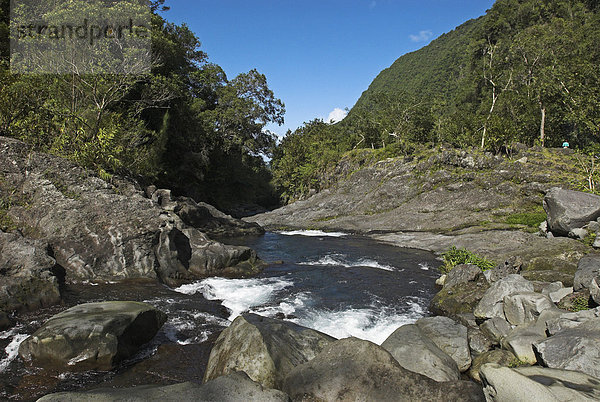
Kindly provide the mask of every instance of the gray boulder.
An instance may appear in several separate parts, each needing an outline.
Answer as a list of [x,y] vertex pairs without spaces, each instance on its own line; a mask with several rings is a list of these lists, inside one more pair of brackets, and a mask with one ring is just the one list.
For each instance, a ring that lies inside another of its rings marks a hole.
[[60,269],[56,265],[56,261],[48,255],[48,244],[42,241],[26,239],[19,235],[0,232],[0,310],[7,313],[16,312],[25,312],[52,305],[60,302],[59,279],[56,275],[60,275]]
[[575,328],[588,321],[600,317],[600,307],[588,310],[584,310],[577,312],[565,312],[555,318],[551,319],[546,322],[547,329],[549,334],[553,335],[565,329]]
[[166,315],[148,304],[136,302],[102,302],[78,305],[52,317],[39,329],[19,346],[19,355],[26,360],[33,360],[37,364],[45,366],[55,366],[70,370],[110,370],[120,361],[136,353],[139,347],[151,340],[166,320]]
[[285,379],[284,390],[294,400],[321,401],[334,401],[338,400],[355,401],[414,401],[418,400],[437,401],[459,400],[464,401],[484,401],[481,388],[471,382],[458,380],[448,383],[438,383],[427,377],[410,371],[402,367],[385,349],[370,342],[353,338],[346,338],[330,344],[314,359],[293,369]]
[[549,230],[555,234],[566,236],[574,229],[583,227],[600,216],[600,197],[592,194],[569,190],[555,187],[549,190],[546,195],[543,202],[544,208],[548,216],[547,220]]
[[283,379],[293,368],[314,358],[324,347],[335,339],[325,334],[290,322],[262,317],[254,314],[245,314],[236,318],[232,324],[222,332],[212,349],[204,377],[205,382],[235,371],[245,371],[252,380],[257,382],[268,388],[281,389]]
[[468,334],[467,327],[449,318],[440,316],[436,317],[428,317],[419,319],[416,323],[417,327],[444,352],[452,358],[456,363],[460,372],[466,371],[471,366],[471,358],[468,339]]
[[476,382],[481,383],[480,370],[483,365],[491,363],[496,364],[503,367],[508,367],[514,364],[518,361],[516,357],[512,352],[505,350],[500,349],[496,349],[484,353],[475,357],[473,360],[472,366],[468,372],[469,377],[476,381]]
[[65,392],[47,395],[37,401],[44,402],[116,402],[125,401],[130,402],[169,401],[177,402],[184,401],[208,401],[241,402],[251,401],[264,402],[289,402],[289,397],[281,391],[263,388],[260,384],[253,382],[244,372],[237,372],[216,379],[202,385],[190,382],[165,386],[146,385],[132,388],[110,389],[100,389],[84,392]]
[[514,274],[518,274],[522,271],[523,262],[521,258],[517,256],[513,256],[508,259],[504,262],[489,270],[484,272],[487,280],[491,283],[495,282],[508,276]]
[[447,289],[449,289],[459,284],[474,281],[476,281],[478,277],[482,275],[482,272],[480,268],[474,265],[470,264],[462,264],[454,267],[447,275],[444,285]]
[[416,324],[408,324],[399,328],[384,341],[381,346],[390,353],[398,362],[401,366],[410,371],[424,375],[438,382],[453,381],[460,379],[460,373],[456,362],[447,354],[443,351],[431,340],[426,335]]
[[477,327],[468,327],[468,339],[469,347],[471,354],[472,358],[478,355],[486,352],[493,349],[494,343],[491,339],[487,336]]
[[487,319],[495,317],[504,317],[504,298],[509,295],[522,292],[533,292],[534,288],[533,284],[519,275],[515,274],[511,274],[506,277],[499,280],[491,285],[475,308],[474,313],[477,318],[483,319]]
[[574,279],[574,286],[573,284],[574,291],[579,291],[583,289],[590,289],[591,282],[595,278],[600,277],[600,255],[596,254],[590,254],[580,259],[577,268]]
[[599,277],[595,277],[590,284],[590,295],[592,299],[595,303],[600,305],[600,288],[599,281],[600,283]]
[[600,382],[595,378],[577,372],[538,367],[522,367],[513,369],[493,364],[487,364],[482,366],[480,373],[486,397],[489,402],[519,402],[542,401],[596,401],[600,399]]
[[533,347],[535,343],[546,338],[546,329],[545,322],[538,320],[539,321],[521,325],[516,327],[509,332],[509,334],[502,339],[501,344],[503,348],[512,352],[521,362],[529,364],[535,364],[537,360]]
[[449,288],[445,286],[435,295],[430,304],[430,310],[435,314],[459,319],[459,316],[466,313],[472,314],[474,308],[479,302],[489,287],[487,280],[481,274],[477,280],[458,284]]
[[549,309],[556,309],[556,307],[549,297],[538,293],[530,292],[523,293],[518,293],[507,296],[504,297],[504,313],[508,322],[513,325],[518,325],[536,321],[542,312]]
[[480,328],[484,334],[494,342],[498,343],[512,330],[512,326],[502,317],[495,317],[488,320],[481,324]]
[[567,329],[558,332],[547,339],[536,342],[534,346],[541,360],[545,366],[559,369],[580,371],[600,379],[600,318],[595,318],[579,325],[575,328]]

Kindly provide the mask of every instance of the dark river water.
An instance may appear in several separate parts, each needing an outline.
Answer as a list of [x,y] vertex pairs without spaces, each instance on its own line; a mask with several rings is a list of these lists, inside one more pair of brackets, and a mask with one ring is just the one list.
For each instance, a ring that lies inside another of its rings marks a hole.
[[[249,279],[210,278],[173,289],[158,284],[154,281],[132,281],[121,283],[69,285],[65,291],[63,305],[20,317],[18,325],[9,331],[0,332],[0,399],[32,400],[48,392],[84,389],[100,386],[124,386],[148,383],[170,383],[201,379],[211,346],[220,332],[239,314],[249,311],[265,316],[285,319],[329,334],[337,338],[353,336],[381,344],[395,329],[428,314],[427,307],[435,292],[434,284],[440,263],[431,253],[381,244],[367,238],[314,231],[268,233],[263,236],[225,240],[228,244],[246,245],[256,250],[260,258],[270,263],[260,276]],[[93,372],[73,374],[27,366],[16,355],[19,343],[52,315],[76,304],[103,300],[132,300],[148,302],[167,313],[169,319],[154,340],[137,355],[112,372],[106,373]]]

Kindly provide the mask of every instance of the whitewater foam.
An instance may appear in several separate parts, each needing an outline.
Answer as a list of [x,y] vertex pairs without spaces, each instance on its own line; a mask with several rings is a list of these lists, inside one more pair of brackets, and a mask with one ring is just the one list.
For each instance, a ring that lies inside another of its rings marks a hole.
[[[343,254],[330,254],[313,261],[301,262],[300,265],[325,266],[341,266],[346,268],[355,267],[367,267],[385,270],[390,271],[396,271],[397,269],[393,266],[382,264],[374,260],[364,258],[356,261],[348,261],[347,256]],[[402,270],[398,271],[402,273]]]
[[282,231],[276,232],[282,235],[291,236],[298,235],[302,236],[315,237],[344,237],[348,235],[347,233],[339,232],[327,232],[319,230],[297,230],[293,231]]
[[26,339],[28,338],[28,334],[16,334],[12,340],[9,344],[5,349],[6,357],[0,361],[0,372],[5,371],[13,360],[17,357],[20,344]]
[[272,300],[275,295],[280,291],[293,285],[292,281],[281,278],[247,279],[208,278],[202,281],[182,286],[173,290],[181,293],[188,294],[194,294],[201,292],[206,299],[211,300],[218,300],[222,301],[222,305],[230,311],[230,315],[229,320],[232,321],[242,313],[255,307],[260,306]]

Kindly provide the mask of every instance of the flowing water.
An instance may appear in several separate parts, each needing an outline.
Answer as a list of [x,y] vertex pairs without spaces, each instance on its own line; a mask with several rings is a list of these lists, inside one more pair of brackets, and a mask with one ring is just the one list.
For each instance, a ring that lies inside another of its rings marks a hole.
[[[435,292],[434,283],[440,263],[431,253],[385,245],[366,238],[337,233],[326,233],[318,231],[294,231],[267,234],[257,237],[227,239],[227,243],[249,246],[256,250],[261,259],[271,263],[259,276],[247,279],[210,278],[173,289],[148,281],[135,281],[119,283],[70,285],[65,293],[65,304],[21,317],[17,326],[9,331],[0,332],[0,397],[26,401],[48,392],[86,388],[98,385],[124,386],[146,382],[167,383],[201,378],[209,351],[217,335],[237,316],[248,311],[265,316],[287,320],[324,332],[337,338],[354,336],[380,344],[397,328],[427,315],[427,306]],[[81,303],[101,300],[134,300],[147,302],[166,312],[170,317],[153,342],[113,372],[69,374],[28,367],[16,355],[19,343],[40,326],[47,318],[68,307]],[[182,376],[181,368],[190,366],[183,360],[195,355],[196,368]],[[147,374],[156,371],[159,366],[161,378]],[[145,371],[142,377],[136,367],[143,366]]]

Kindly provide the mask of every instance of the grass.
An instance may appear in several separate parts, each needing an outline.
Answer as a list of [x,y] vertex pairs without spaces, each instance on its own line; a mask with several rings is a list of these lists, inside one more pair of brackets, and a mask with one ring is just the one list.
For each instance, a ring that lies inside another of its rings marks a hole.
[[534,212],[527,212],[517,213],[507,216],[505,220],[506,224],[522,225],[537,229],[542,222],[546,220],[546,212],[541,212],[536,211]]
[[458,249],[454,246],[442,255],[444,262],[444,266],[440,267],[440,271],[445,274],[449,273],[455,266],[463,264],[470,264],[478,266],[483,271],[493,268],[496,264],[492,261],[488,260],[484,257],[478,255],[464,248]]

